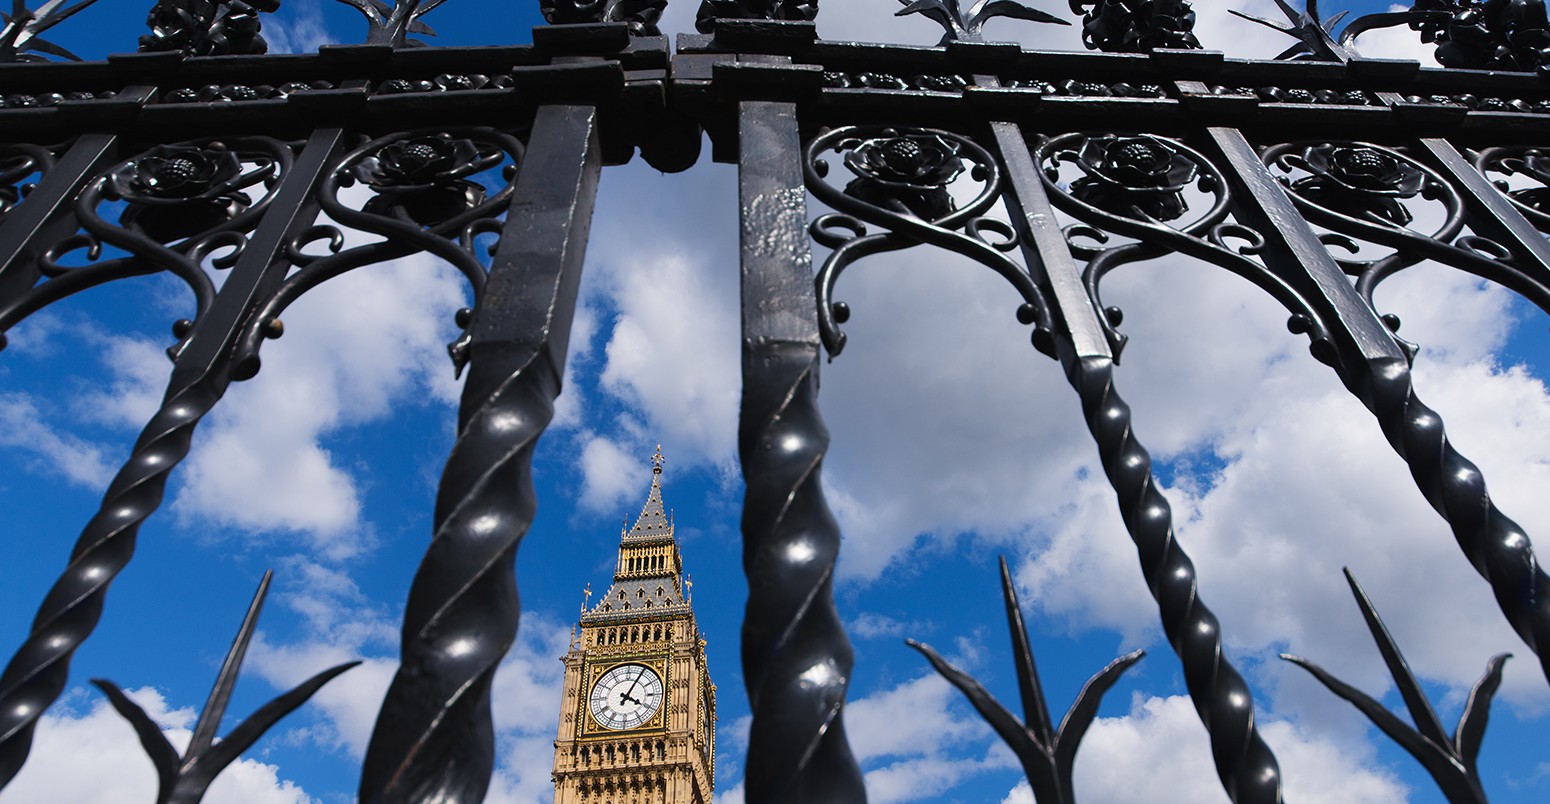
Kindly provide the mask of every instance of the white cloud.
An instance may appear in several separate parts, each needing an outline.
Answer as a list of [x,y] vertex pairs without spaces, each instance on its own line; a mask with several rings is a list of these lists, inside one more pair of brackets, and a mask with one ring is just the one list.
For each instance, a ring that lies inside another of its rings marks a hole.
[[595,511],[607,511],[617,509],[626,498],[638,492],[642,461],[640,456],[631,454],[613,440],[594,434],[583,434],[582,439],[580,466],[583,476],[583,484],[580,500],[583,507]]
[[[279,597],[285,605],[303,616],[305,627],[297,640],[277,644],[272,633],[260,633],[250,653],[250,665],[257,674],[278,688],[288,688],[331,665],[362,658],[365,662],[317,693],[309,706],[317,711],[312,725],[297,725],[288,732],[288,739],[342,751],[356,760],[363,757],[382,702],[397,667],[398,622],[382,608],[372,603],[344,573],[303,559],[286,561],[287,590]],[[524,611],[516,643],[498,668],[492,689],[493,715],[500,753],[489,801],[536,801],[553,792],[550,777],[564,668],[559,659],[569,647],[569,628],[540,612]]]
[[451,315],[466,303],[463,280],[452,269],[427,255],[359,269],[316,287],[284,313],[287,336],[264,345],[264,370],[254,380],[233,386],[201,431],[183,470],[174,510],[192,520],[252,532],[283,531],[302,533],[327,555],[345,558],[369,544],[370,534],[360,523],[360,482],[372,480],[369,467],[357,478],[322,443],[336,429],[388,417],[397,407],[433,402],[450,406],[459,393],[444,346],[456,334]]
[[[131,726],[95,691],[76,688],[39,721],[32,751],[25,767],[0,795],[0,801],[9,804],[118,804],[127,801],[154,801],[157,788],[157,777]],[[205,799],[236,804],[312,804],[315,800],[293,782],[279,778],[277,767],[251,759],[239,759],[214,780]],[[179,752],[186,748],[196,714],[191,708],[171,708],[161,693],[151,687],[126,691],[162,729],[165,736]],[[89,701],[84,713],[76,708]]]
[[269,52],[277,54],[314,53],[323,45],[339,42],[327,29],[322,16],[319,0],[301,0],[297,2],[287,3],[276,13],[261,15],[262,34],[269,46]]
[[[1132,804],[1143,801],[1153,804],[1201,804],[1228,801],[1214,771],[1207,737],[1187,696],[1150,697],[1135,695],[1128,715],[1095,720],[1083,742],[1074,767],[1074,787],[1082,801],[1097,804]],[[1313,736],[1282,720],[1265,724],[1261,729],[1279,758],[1287,799],[1326,802],[1330,804],[1380,804],[1407,801],[1407,791],[1389,771],[1374,767],[1371,748],[1360,744],[1348,745]],[[1023,801],[1015,789],[1006,802]]]
[[115,471],[104,456],[102,447],[54,427],[45,421],[32,397],[23,393],[0,393],[0,447],[9,448],[30,456],[28,467],[42,473],[61,475],[71,483],[95,489],[105,488]]

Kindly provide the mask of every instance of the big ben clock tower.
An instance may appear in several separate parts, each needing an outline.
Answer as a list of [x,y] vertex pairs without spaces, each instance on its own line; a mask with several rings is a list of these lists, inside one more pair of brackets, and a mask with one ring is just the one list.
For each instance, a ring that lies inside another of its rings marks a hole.
[[685,588],[681,555],[661,495],[662,456],[659,447],[653,458],[652,478],[647,500],[633,527],[622,532],[612,584],[594,606],[583,606],[578,635],[563,660],[566,668],[559,730],[554,760],[555,804],[710,804],[714,787],[715,688],[707,672],[705,649]]

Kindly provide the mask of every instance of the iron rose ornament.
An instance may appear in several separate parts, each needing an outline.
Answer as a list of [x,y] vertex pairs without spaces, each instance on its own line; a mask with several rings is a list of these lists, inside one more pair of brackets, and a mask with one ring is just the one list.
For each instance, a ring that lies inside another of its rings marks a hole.
[[1384,151],[1360,145],[1338,145],[1326,143],[1306,148],[1301,155],[1287,156],[1286,163],[1308,170],[1312,175],[1292,182],[1292,188],[1306,195],[1316,202],[1342,213],[1363,219],[1376,217],[1403,227],[1412,220],[1412,215],[1400,201],[1419,195],[1426,178],[1419,169]]
[[364,206],[367,212],[392,216],[399,212],[421,225],[434,226],[476,206],[484,200],[484,188],[466,178],[496,165],[501,159],[500,154],[483,150],[471,140],[442,133],[390,142],[349,169],[348,178],[368,185],[379,194]]
[[1181,192],[1198,177],[1198,169],[1193,162],[1159,139],[1148,136],[1104,135],[1086,138],[1074,154],[1069,153],[1086,175],[1071,183],[1071,193],[1077,200],[1116,214],[1138,212],[1157,221],[1176,220],[1189,208]]
[[863,140],[845,155],[844,163],[857,177],[844,188],[847,194],[869,203],[914,215],[925,220],[935,220],[948,214],[955,208],[947,188],[962,173],[964,165],[956,145],[931,132],[915,132],[903,134],[887,129],[882,137]]

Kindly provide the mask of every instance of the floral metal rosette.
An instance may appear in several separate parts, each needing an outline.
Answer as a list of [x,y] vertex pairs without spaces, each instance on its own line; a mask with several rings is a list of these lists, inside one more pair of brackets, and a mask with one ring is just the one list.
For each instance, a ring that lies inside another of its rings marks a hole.
[[1084,138],[1078,151],[1069,152],[1085,175],[1071,183],[1070,192],[1077,200],[1114,214],[1129,215],[1138,214],[1159,221],[1176,220],[1189,209],[1181,192],[1197,179],[1198,169],[1194,162],[1164,141],[1150,136],[1104,135]]
[[1291,188],[1325,207],[1361,219],[1378,218],[1402,227],[1410,223],[1413,216],[1401,201],[1418,195],[1426,182],[1422,171],[1401,158],[1384,150],[1365,145],[1342,145],[1325,143],[1306,148],[1301,154],[1285,158],[1288,164],[1305,169],[1312,175],[1291,182]]
[[402,215],[422,225],[434,226],[478,205],[485,197],[484,187],[466,178],[495,166],[501,159],[500,153],[482,149],[472,140],[441,134],[414,137],[389,143],[349,168],[347,178],[365,184],[378,193],[364,207],[367,212],[392,216]]
[[902,134],[889,130],[881,137],[863,140],[854,144],[845,155],[844,164],[857,176],[844,188],[847,194],[873,205],[914,215],[925,220],[939,219],[953,212],[954,205],[947,188],[964,170],[964,161],[959,155],[959,146],[936,134],[925,132]]
[[111,172],[108,177],[107,196],[129,202],[129,206],[120,219],[124,225],[137,227],[154,238],[168,242],[217,226],[249,206],[250,202],[243,189],[268,179],[275,173],[275,165],[269,160],[257,160],[254,167],[245,170],[241,157],[219,141],[201,145],[164,145],[155,147]]

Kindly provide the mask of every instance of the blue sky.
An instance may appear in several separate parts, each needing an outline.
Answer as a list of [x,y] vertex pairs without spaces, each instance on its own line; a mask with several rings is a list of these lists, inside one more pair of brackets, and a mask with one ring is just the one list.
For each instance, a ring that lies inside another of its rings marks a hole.
[[[1149,651],[1112,691],[1076,762],[1083,802],[1221,802],[1208,751],[1076,403],[1057,365],[1034,352],[1012,314],[1018,300],[990,271],[917,248],[857,264],[838,287],[853,311],[845,355],[823,369],[822,409],[834,436],[824,481],[845,535],[836,596],[858,654],[847,723],[874,802],[1031,802],[1010,753],[902,639],[927,641],[1013,704],[1016,684],[996,584],[996,556],[1006,555],[1018,580],[1051,706],[1063,710],[1086,677],[1126,650]],[[285,315],[287,336],[265,346],[264,372],[233,389],[204,425],[159,514],[142,529],[136,559],[112,587],[103,623],[74,659],[71,690],[42,723],[32,762],[0,802],[149,801],[156,783],[131,733],[85,680],[107,676],[134,693],[177,739],[184,739],[260,575],[273,567],[276,582],[226,728],[288,685],[341,660],[366,660],[285,721],[222,779],[212,802],[349,801],[376,706],[393,668],[404,592],[430,533],[430,505],[452,433],[457,387],[443,350],[465,291],[452,270],[420,258],[360,270],[317,289]],[[1353,568],[1450,724],[1490,655],[1514,651],[1486,738],[1481,771],[1494,802],[1544,801],[1550,793],[1550,759],[1542,752],[1550,690],[1367,413],[1283,326],[1283,310],[1225,272],[1171,259],[1119,271],[1105,283],[1105,302],[1123,307],[1130,341],[1117,382],[1135,409],[1137,434],[1159,461],[1181,541],[1198,565],[1204,597],[1222,619],[1229,654],[1254,687],[1261,725],[1286,774],[1288,801],[1441,802],[1419,766],[1277,653],[1292,650],[1399,706],[1338,570]],[[657,442],[667,456],[663,496],[674,510],[719,696],[719,800],[737,803],[747,719],[737,645],[743,598],[735,438],[738,389],[735,171],[707,163],[668,177],[638,163],[604,171],[565,393],[535,459],[541,509],[517,559],[525,619],[495,688],[501,761],[489,801],[547,801],[563,652],[586,585],[607,583],[621,520],[640,511]],[[0,570],[0,641],[9,655],[165,384],[169,322],[188,313],[187,292],[170,279],[122,280],[54,306],[13,331],[0,365],[0,503],[8,559]],[[1419,395],[1444,415],[1455,445],[1484,469],[1497,503],[1533,534],[1550,533],[1540,491],[1550,479],[1545,316],[1502,290],[1426,264],[1386,282],[1378,299],[1423,349],[1415,370]],[[523,43],[537,7],[453,0],[427,17],[444,45]],[[362,38],[364,24],[344,4],[293,0],[264,23],[275,49],[298,51]],[[941,32],[922,18],[894,19],[888,0],[829,2],[818,19],[824,37],[933,44]],[[106,0],[50,33],[86,58],[133,48],[146,6]],[[1286,46],[1274,33],[1224,15],[1229,5],[1270,16],[1266,2],[1201,7],[1201,39],[1238,56],[1269,56]],[[1079,48],[1072,31],[997,21],[987,33],[1046,48]],[[1426,57],[1403,32],[1362,43],[1369,55]],[[678,0],[663,19],[667,31],[689,31],[697,3]]]

